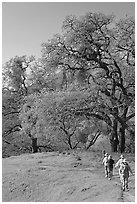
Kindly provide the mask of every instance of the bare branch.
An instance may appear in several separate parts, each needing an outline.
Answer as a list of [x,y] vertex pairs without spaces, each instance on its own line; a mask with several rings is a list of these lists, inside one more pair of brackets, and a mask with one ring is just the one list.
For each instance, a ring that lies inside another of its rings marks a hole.
[[135,113],[134,113],[130,115],[126,118],[126,121],[130,120],[131,118],[135,117]]

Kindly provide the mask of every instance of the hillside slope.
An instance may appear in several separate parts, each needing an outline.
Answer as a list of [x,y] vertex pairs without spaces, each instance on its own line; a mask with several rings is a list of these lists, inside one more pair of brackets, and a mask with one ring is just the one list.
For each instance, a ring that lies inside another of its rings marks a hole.
[[[104,169],[101,163],[102,161],[102,156],[100,152],[93,150],[95,151],[87,151],[89,152],[82,151],[68,152],[64,154],[62,153],[55,152],[31,154],[26,154],[19,156],[4,158],[2,161],[2,166],[3,170],[2,174],[3,178],[2,183],[3,183],[2,190],[2,201],[5,202],[49,202],[87,202],[85,201],[94,202],[131,202],[135,201],[135,177],[131,176],[129,179],[129,191],[123,192],[121,190],[118,173],[118,169],[114,170],[114,175],[112,180],[110,181],[104,177]],[[134,172],[135,166],[135,162],[134,155],[129,154],[125,155],[129,162]],[[117,153],[113,155],[115,162],[119,158],[119,154]]]

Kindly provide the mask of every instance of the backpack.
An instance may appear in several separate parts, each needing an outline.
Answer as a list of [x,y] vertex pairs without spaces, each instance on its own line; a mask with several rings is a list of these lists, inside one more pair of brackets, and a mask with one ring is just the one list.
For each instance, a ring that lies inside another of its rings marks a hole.
[[128,164],[126,163],[122,163],[120,167],[120,173],[124,175],[127,175],[129,173]]

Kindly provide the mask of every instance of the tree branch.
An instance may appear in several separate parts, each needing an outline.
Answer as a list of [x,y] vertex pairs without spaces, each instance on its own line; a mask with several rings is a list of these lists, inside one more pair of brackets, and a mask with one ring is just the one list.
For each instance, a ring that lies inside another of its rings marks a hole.
[[126,118],[126,121],[130,120],[131,118],[135,117],[135,113],[134,113],[130,115]]
[[4,117],[5,116],[12,114],[19,114],[19,111],[14,111],[12,112],[6,113],[2,113]]
[[19,130],[23,127],[20,125],[16,125],[9,130],[4,132],[4,136],[5,134],[6,136],[14,132],[19,131],[21,131]]

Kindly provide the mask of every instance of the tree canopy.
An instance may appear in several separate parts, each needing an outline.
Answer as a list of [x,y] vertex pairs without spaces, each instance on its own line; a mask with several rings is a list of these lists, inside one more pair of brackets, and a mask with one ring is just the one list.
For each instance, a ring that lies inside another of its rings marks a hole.
[[[135,23],[133,17],[127,17],[116,22],[114,15],[107,15],[100,13],[94,13],[90,12],[85,15],[77,18],[76,16],[67,16],[63,23],[62,27],[63,33],[59,35],[55,35],[52,39],[47,42],[42,44],[42,55],[40,59],[36,61],[33,56],[26,60],[26,57],[17,57],[6,63],[3,81],[5,86],[12,91],[22,94],[24,101],[21,107],[20,118],[22,129],[32,135],[37,137],[45,134],[46,128],[59,130],[61,140],[67,142],[70,148],[76,147],[80,141],[78,136],[79,126],[82,121],[90,121],[102,124],[99,134],[103,134],[104,126],[110,136],[110,143],[113,151],[117,151],[118,145],[121,152],[125,151],[126,143],[126,139],[127,135],[133,133],[133,129],[130,124],[135,115]],[[95,132],[91,129],[89,135]],[[85,134],[79,133],[83,138]],[[29,71],[25,71],[29,66]],[[98,135],[97,132],[93,135]]]

